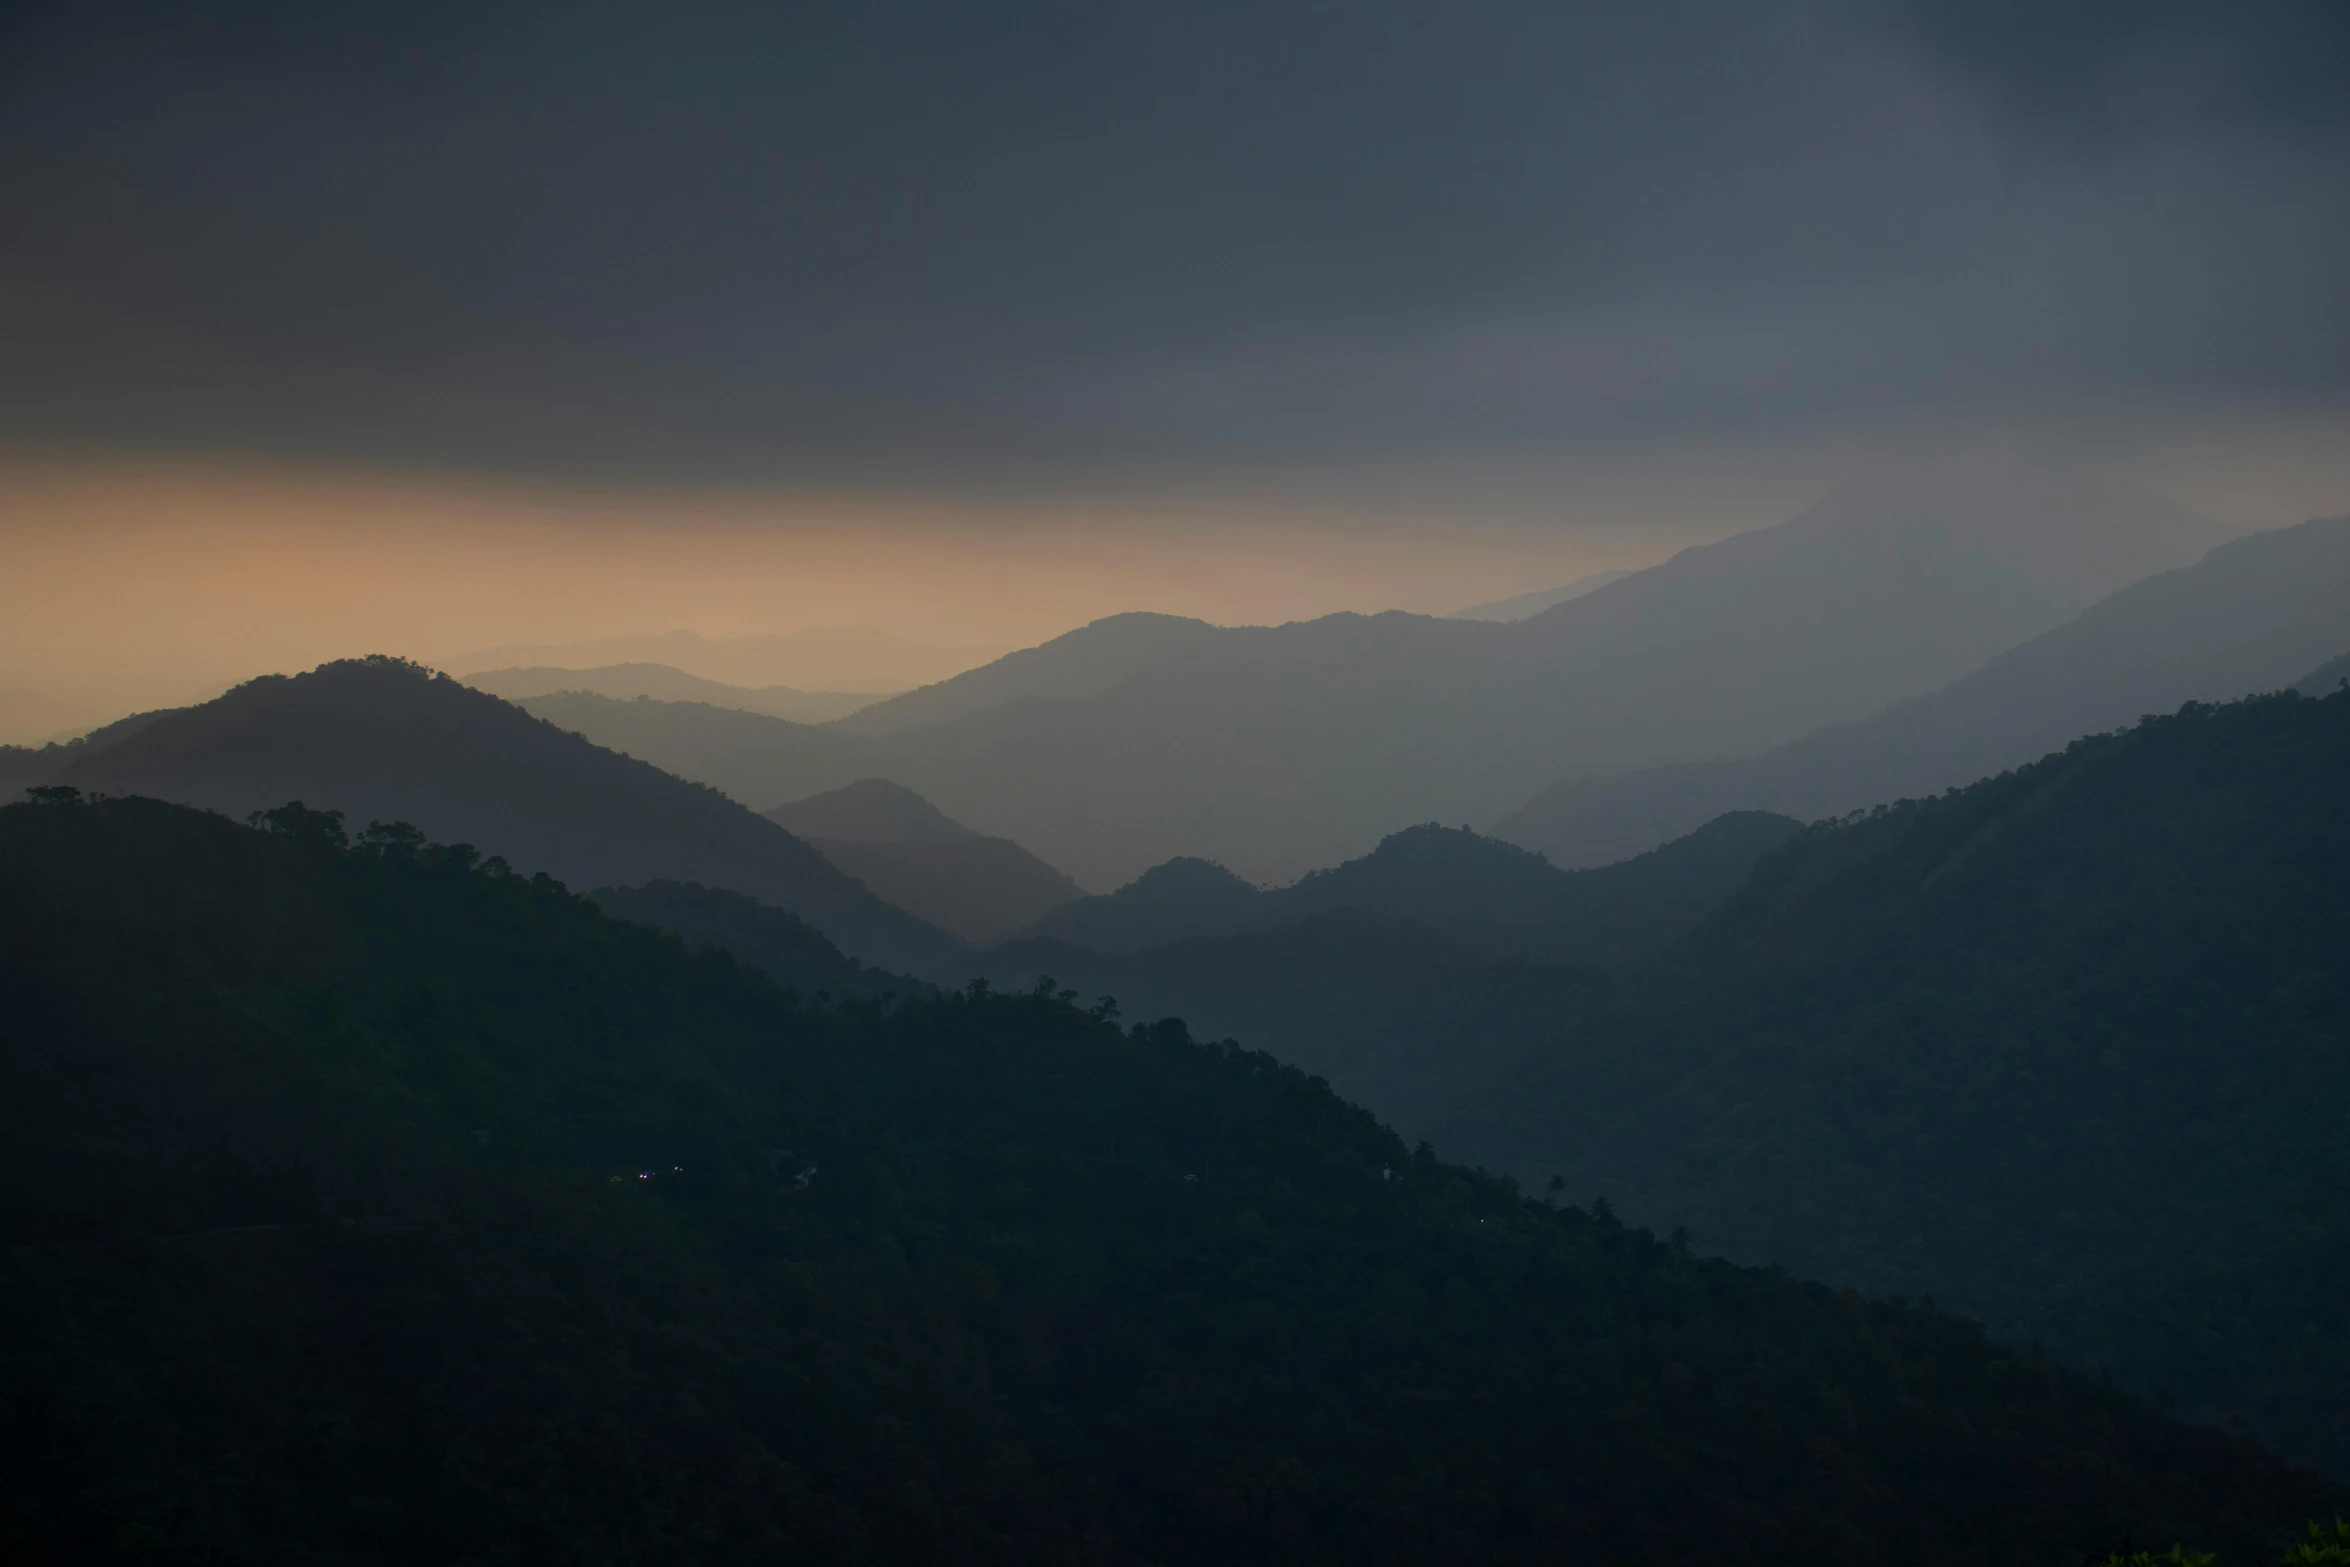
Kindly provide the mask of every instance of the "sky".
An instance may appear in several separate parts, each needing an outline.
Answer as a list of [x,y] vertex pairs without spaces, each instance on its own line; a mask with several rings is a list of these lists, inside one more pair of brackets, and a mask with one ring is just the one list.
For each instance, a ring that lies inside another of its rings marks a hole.
[[683,625],[715,635],[854,622],[947,641],[1027,641],[1113,610],[1154,607],[1236,622],[1390,606],[1436,611],[1626,564],[1782,516],[1859,466],[1908,452],[1992,448],[2095,464],[2252,527],[2350,508],[2350,9],[2338,0],[1916,0],[1151,4],[266,4],[0,4],[0,405],[0,684],[85,660],[193,675],[383,644],[437,658],[477,645]]

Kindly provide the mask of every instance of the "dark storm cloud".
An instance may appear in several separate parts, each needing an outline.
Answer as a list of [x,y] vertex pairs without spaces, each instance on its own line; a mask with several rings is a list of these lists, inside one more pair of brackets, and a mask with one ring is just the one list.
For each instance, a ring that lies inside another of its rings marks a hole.
[[2151,400],[2217,408],[2336,396],[2350,377],[2350,315],[2338,298],[2350,247],[2343,5],[2133,3],[1489,5],[1106,3],[1056,5],[17,7],[0,26],[0,414],[15,437],[213,445],[502,466],[880,478],[1008,465],[1194,463],[1830,420],[1893,406],[1929,415]]

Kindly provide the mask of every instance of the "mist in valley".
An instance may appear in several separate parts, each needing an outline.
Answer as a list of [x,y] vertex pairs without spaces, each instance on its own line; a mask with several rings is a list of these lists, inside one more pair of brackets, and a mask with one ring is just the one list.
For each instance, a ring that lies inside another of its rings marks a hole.
[[0,1541],[34,1562],[1784,1563],[2144,1567],[2350,1559],[2350,832],[2349,24],[2338,6],[1223,6],[557,9],[519,0],[477,8],[18,6],[0,27]]

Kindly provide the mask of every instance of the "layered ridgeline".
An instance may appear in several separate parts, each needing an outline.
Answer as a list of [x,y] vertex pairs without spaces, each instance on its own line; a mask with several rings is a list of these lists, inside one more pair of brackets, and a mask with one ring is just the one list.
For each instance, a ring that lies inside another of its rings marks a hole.
[[264,832],[154,801],[0,808],[0,1216],[12,1286],[0,1295],[0,1509],[15,1559],[1164,1562],[2072,1563],[2125,1537],[2196,1540],[2254,1562],[2350,1496],[2219,1433],[2182,1426],[1924,1307],[1884,1305],[1695,1257],[1601,1216],[1527,1202],[1508,1184],[1435,1162],[1296,1071],[1162,1024],[1125,1032],[1048,994],[810,1008],[728,959],[607,918],[586,901],[392,830],[345,848],[333,820],[281,809]]
[[1610,570],[1583,576],[1561,587],[1521,594],[1475,605],[1454,612],[1447,618],[1508,622],[1525,619],[1589,593],[1632,574],[1631,570]]
[[564,697],[533,699],[532,711],[763,809],[872,775],[911,788],[975,830],[1019,842],[1089,886],[1117,886],[1178,855],[1212,859],[1252,882],[1280,882],[1363,853],[1400,822],[1491,822],[1560,777],[1755,751],[1939,686],[2127,583],[2198,557],[2230,531],[2145,496],[2062,476],[2004,471],[1855,486],[1787,523],[1686,552],[1514,624],[1405,615],[1341,615],[1280,627],[1220,628],[1167,616],[1121,615],[818,728],[696,706]]
[[2209,1416],[2240,1419],[2286,1449],[2350,1472],[2350,1150],[2322,1108],[2350,1100],[2350,879],[2350,694],[2318,701],[2287,694],[2150,721],[1960,792],[1813,829],[1763,864],[1754,883],[1647,984],[1627,983],[1578,1018],[1561,1013],[1548,1047],[1477,1065],[1478,1040],[1429,1041],[1449,1072],[1488,1080],[1482,1103],[1451,1103],[1452,1149],[1508,1168],[1562,1172],[1576,1190],[1605,1189],[1658,1225],[1688,1224],[1712,1246],[1871,1290],[1930,1294]]
[[[1025,935],[1105,953],[1126,953],[1207,937],[1229,936],[1330,919],[1414,927],[1473,952],[1578,963],[1615,963],[1655,951],[1715,910],[1746,880],[1758,858],[1800,830],[1798,822],[1764,813],[1737,813],[1723,818],[1669,845],[1619,865],[1569,873],[1514,845],[1433,824],[1391,834],[1370,855],[1308,875],[1288,887],[1260,891],[1217,865],[1194,859],[1173,860],[1111,894],[1068,903],[1037,922]],[[992,959],[1021,961],[1024,949],[1010,948]]]
[[2220,547],[2196,564],[2126,587],[2063,626],[2013,649],[1943,689],[1753,757],[1685,764],[1610,776],[1579,776],[1556,784],[1498,823],[1494,831],[1566,865],[1601,864],[1634,854],[1728,810],[1765,808],[1810,820],[1897,798],[1933,793],[2027,762],[2083,734],[2099,732],[2193,700],[2228,700],[2313,679],[2312,667],[2350,647],[2350,516],[2252,536]]
[[346,813],[351,821],[405,820],[443,841],[471,843],[526,872],[544,872],[583,888],[667,878],[732,889],[800,915],[857,959],[927,973],[953,964],[956,938],[890,905],[790,833],[715,792],[598,747],[484,693],[397,660],[379,658],[330,664],[304,675],[264,677],[196,707],[146,717],[125,734],[78,748],[52,780],[89,791],[144,794],[238,815],[293,800]]
[[707,638],[682,630],[659,633],[626,633],[561,644],[510,644],[479,650],[453,662],[458,669],[507,670],[527,668],[600,669],[620,665],[660,665],[693,677],[739,688],[787,687],[813,693],[903,691],[972,669],[1005,652],[1002,647],[928,644],[867,626],[809,627],[778,634]]
[[2287,1450],[2350,1474],[2350,1155],[2324,1108],[2350,1100],[2350,869],[2350,696],[2269,698],[2147,722],[1957,793],[1807,830],[1761,863],[1751,884],[1659,961],[1611,971],[1492,959],[1421,927],[1324,921],[1108,956],[1039,942],[984,955],[1001,983],[1038,971],[1240,1036],[1330,1080],[1411,1135],[1529,1181],[1609,1194],[1644,1223],[1689,1226],[1706,1245],[1872,1291],[1932,1296],[2214,1420],[2241,1420]]
[[1010,840],[982,835],[944,815],[917,794],[880,778],[868,778],[763,813],[807,842],[888,901],[970,941],[993,941],[1031,924],[1051,910],[1083,897],[1084,890],[1062,873]]
[[644,697],[741,709],[800,722],[819,723],[842,717],[881,698],[882,692],[808,691],[786,685],[739,686],[695,676],[664,664],[635,662],[576,669],[548,666],[528,666],[485,670],[462,676],[465,684],[511,701],[563,691],[580,691],[621,699]]

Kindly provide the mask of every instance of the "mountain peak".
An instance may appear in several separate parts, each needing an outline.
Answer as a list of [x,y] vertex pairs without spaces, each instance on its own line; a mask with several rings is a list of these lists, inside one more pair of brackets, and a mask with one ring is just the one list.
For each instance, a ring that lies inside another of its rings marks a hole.
[[764,815],[803,838],[875,843],[944,843],[974,841],[983,835],[947,816],[917,792],[882,777],[866,777],[841,787],[768,810]]
[[248,681],[213,701],[161,714],[122,739],[70,762],[56,781],[113,794],[139,794],[203,806],[237,818],[295,800],[344,813],[355,827],[373,820],[409,822],[440,841],[468,843],[527,872],[543,871],[575,887],[626,886],[668,876],[738,891],[799,915],[861,960],[917,968],[949,960],[957,944],[947,934],[888,904],[800,839],[708,786],[691,783],[604,747],[405,658],[376,655]]

